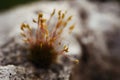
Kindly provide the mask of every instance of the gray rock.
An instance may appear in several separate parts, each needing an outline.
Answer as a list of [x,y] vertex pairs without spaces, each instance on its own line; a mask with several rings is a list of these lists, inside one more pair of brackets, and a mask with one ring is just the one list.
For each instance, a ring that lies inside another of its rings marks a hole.
[[17,67],[12,65],[7,65],[9,66],[0,66],[0,80],[25,80],[24,73],[25,75],[25,69],[21,67]]

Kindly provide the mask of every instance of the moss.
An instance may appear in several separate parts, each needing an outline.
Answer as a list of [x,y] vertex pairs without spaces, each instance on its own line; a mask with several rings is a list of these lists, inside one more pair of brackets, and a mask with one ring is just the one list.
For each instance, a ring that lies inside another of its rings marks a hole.
[[31,54],[28,55],[28,59],[32,62],[34,62],[32,63],[39,67],[46,68],[50,66],[50,64],[55,63],[56,63],[57,55],[57,53],[54,49],[54,47],[47,44],[44,44],[41,48],[40,46],[36,44],[37,45],[33,45],[30,49]]
[[[49,18],[47,19],[45,19],[43,13],[40,13],[38,16],[38,20],[33,19],[35,20],[32,21],[38,25],[38,26],[34,33],[31,27],[27,24],[23,23],[21,26],[21,32],[22,30],[21,34],[23,37],[23,41],[29,45],[28,50],[29,48],[30,54],[29,52],[28,58],[31,62],[37,66],[45,68],[49,67],[50,65],[56,63],[57,61],[58,56],[62,54],[65,55],[69,50],[67,46],[68,45],[63,44],[62,46],[61,42],[62,44],[62,39],[61,35],[69,22],[71,21],[72,17],[73,16],[68,16],[68,17],[66,16],[67,12],[62,12],[60,9],[57,14],[59,16],[57,16],[58,18],[56,23],[54,23],[55,25],[55,27],[53,27],[52,31],[49,31],[49,27],[52,27],[48,25],[50,25],[50,22],[53,16],[54,16],[56,12],[55,8],[52,13],[51,13]],[[74,28],[74,24],[73,24],[69,26],[69,30],[68,33],[72,33],[71,32]],[[62,48],[60,50],[56,49],[58,48]]]

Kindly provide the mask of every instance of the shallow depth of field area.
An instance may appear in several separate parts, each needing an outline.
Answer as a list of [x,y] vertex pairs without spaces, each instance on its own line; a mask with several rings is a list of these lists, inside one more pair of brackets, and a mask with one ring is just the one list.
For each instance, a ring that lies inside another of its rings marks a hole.
[[18,0],[20,1],[14,0],[9,1],[5,0],[0,2],[0,80],[120,80],[120,8],[120,0]]

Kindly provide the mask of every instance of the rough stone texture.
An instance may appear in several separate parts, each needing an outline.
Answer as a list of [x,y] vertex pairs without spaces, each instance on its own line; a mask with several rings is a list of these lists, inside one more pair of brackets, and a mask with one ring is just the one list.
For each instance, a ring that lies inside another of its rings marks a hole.
[[0,66],[0,80],[26,80],[24,75],[25,73],[25,69],[21,67],[17,67],[13,65],[10,65],[6,66]]
[[[44,69],[36,67],[35,65],[30,62],[27,58],[27,53],[28,53],[27,49],[22,46],[26,46],[24,44],[20,44],[19,42],[14,39],[10,40],[8,43],[7,41],[7,45],[3,45],[1,48],[0,57],[0,65],[5,66],[10,64],[13,65],[17,66],[21,66],[25,69],[25,73],[21,71],[21,73],[20,74],[24,73],[24,75],[20,75],[21,76],[20,77],[24,77],[25,75],[25,80],[69,80],[70,75],[72,66],[72,64],[69,59],[68,57],[68,59],[64,57],[62,58],[61,59],[61,63],[57,64],[52,64],[48,69]],[[7,75],[9,79],[7,80],[11,80],[8,75]],[[19,74],[19,73],[15,75],[18,75],[19,76]],[[17,80],[19,80],[18,78]]]

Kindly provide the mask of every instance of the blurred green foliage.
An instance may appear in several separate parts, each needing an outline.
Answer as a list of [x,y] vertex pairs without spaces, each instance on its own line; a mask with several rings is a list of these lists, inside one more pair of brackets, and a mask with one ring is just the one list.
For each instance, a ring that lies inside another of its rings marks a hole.
[[17,5],[23,4],[35,1],[39,1],[37,0],[0,0],[0,11],[6,10],[11,8],[12,7],[16,6]]

